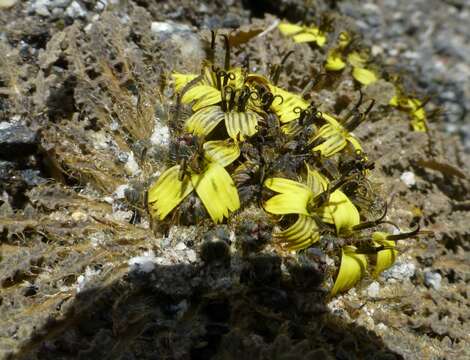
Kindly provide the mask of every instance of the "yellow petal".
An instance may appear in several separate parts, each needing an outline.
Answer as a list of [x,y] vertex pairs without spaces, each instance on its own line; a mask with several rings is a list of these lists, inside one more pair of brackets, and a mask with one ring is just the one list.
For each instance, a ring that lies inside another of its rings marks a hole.
[[298,25],[287,23],[280,23],[278,26],[279,29],[283,35],[289,36],[297,33],[303,31],[303,27]]
[[196,74],[185,74],[174,72],[171,75],[173,79],[175,86],[175,88],[176,92],[180,92],[184,87],[186,85],[191,81],[198,77],[198,75]]
[[304,32],[293,36],[293,40],[297,43],[309,42],[313,42],[317,43],[320,47],[324,45],[326,41],[326,37],[324,35],[320,34],[316,34],[308,32]]
[[353,150],[363,152],[362,147],[359,141],[356,137],[351,134],[349,134],[348,138],[347,136],[347,141],[349,141],[353,147]]
[[346,291],[353,287],[364,275],[367,269],[367,259],[365,255],[356,253],[356,248],[352,246],[345,246],[342,251],[341,263],[338,275],[331,291],[331,296],[335,296],[337,293]]
[[352,75],[356,81],[357,81],[363,85],[368,85],[377,81],[378,79],[377,75],[372,71],[367,69],[358,67],[354,67],[352,73]]
[[232,139],[237,140],[243,141],[246,136],[251,136],[255,134],[257,130],[258,121],[260,117],[255,113],[251,111],[241,112],[231,111],[225,114],[225,123],[227,132]]
[[299,118],[299,113],[294,111],[294,109],[299,108],[303,110],[309,107],[309,103],[300,96],[289,92],[278,87],[273,85],[269,85],[269,89],[274,96],[278,95],[282,97],[283,100],[282,103],[276,98],[270,108],[277,114],[281,122],[285,123]]
[[412,105],[413,110],[411,114],[412,118],[411,125],[414,131],[424,132],[427,131],[426,113],[421,101],[418,99],[410,99],[410,101],[409,101]]
[[425,120],[416,117],[412,117],[411,124],[412,127],[414,131],[421,132],[426,132],[428,128],[427,129],[427,124]]
[[239,196],[235,185],[232,179],[223,166],[214,162],[208,164],[206,170],[201,174],[191,174],[191,181],[198,195],[212,219],[216,223],[220,223],[224,217],[228,217],[230,211],[235,211],[240,207]]
[[303,215],[299,215],[298,219],[293,225],[286,229],[282,231],[276,232],[273,235],[274,237],[284,243],[286,248],[292,250],[300,250],[309,246],[316,242],[320,240],[320,235],[316,221],[312,217]]
[[312,193],[309,187],[301,183],[289,179],[281,178],[269,178],[264,182],[264,186],[274,191],[285,194],[298,193]]
[[307,205],[309,198],[303,193],[282,194],[276,195],[271,198],[264,203],[264,208],[267,212],[278,215],[293,214],[298,214],[309,215],[307,209]]
[[334,155],[342,150],[346,147],[347,143],[346,139],[341,135],[340,134],[336,134],[330,137],[322,143],[313,148],[312,151],[318,151],[322,154],[321,155],[325,157],[329,157]]
[[348,62],[354,67],[360,67],[358,68],[364,67],[368,59],[368,57],[363,54],[358,53],[360,52],[355,51],[350,53],[349,53],[347,57]]
[[229,140],[217,140],[213,141],[208,141],[203,145],[205,152],[205,156],[209,161],[218,163],[224,167],[228,166],[230,164],[238,158],[240,154],[240,150],[239,146],[235,143]]
[[224,118],[224,113],[219,106],[209,106],[199,110],[195,112],[186,120],[185,127],[187,131],[199,136],[205,136],[209,134]]
[[184,104],[188,104],[192,102],[192,101],[196,101],[192,108],[196,111],[204,107],[217,104],[217,103],[221,102],[221,95],[220,91],[209,85],[199,84],[192,87],[185,92],[182,97],[181,102]]
[[148,204],[152,217],[156,217],[160,220],[163,220],[186,196],[190,194],[193,189],[192,185],[187,176],[180,182],[179,177],[180,166],[176,165],[166,170],[152,186],[148,189]]
[[345,32],[341,32],[338,39],[338,46],[340,49],[344,49],[350,42],[351,41],[351,37],[349,33]]
[[308,186],[311,190],[314,196],[317,196],[327,190],[329,182],[327,178],[319,172],[316,170],[307,165],[307,184]]
[[270,178],[265,181],[264,186],[274,191],[282,193],[274,196],[264,203],[265,210],[273,214],[301,214],[308,215],[307,204],[313,195],[309,188],[305,185],[288,179],[280,178]]
[[353,226],[359,224],[360,220],[360,216],[358,210],[346,195],[341,190],[337,190],[330,194],[328,203],[318,212],[322,213],[322,220],[329,222],[333,221],[338,235],[347,234]]
[[397,107],[399,103],[399,97],[396,95],[395,95],[390,99],[389,104],[389,105]]
[[377,277],[385,270],[391,267],[395,261],[398,254],[398,250],[394,249],[396,245],[395,241],[391,240],[386,240],[387,233],[381,232],[375,232],[372,234],[372,238],[376,246],[384,246],[392,248],[388,249],[381,250],[377,252],[376,264],[372,276]]
[[339,71],[343,69],[346,65],[345,61],[342,58],[342,57],[341,53],[335,50],[333,50],[328,53],[325,64],[325,70],[330,71]]

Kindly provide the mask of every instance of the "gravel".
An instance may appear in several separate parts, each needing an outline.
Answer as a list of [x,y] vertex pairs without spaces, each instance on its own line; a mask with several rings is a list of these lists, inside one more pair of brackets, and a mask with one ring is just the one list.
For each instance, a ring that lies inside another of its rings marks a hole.
[[426,286],[434,289],[435,290],[439,290],[441,286],[442,276],[437,272],[430,271],[426,271],[425,273],[424,271],[424,282]]
[[363,1],[347,0],[338,3],[341,11],[355,19],[356,24],[361,30],[368,41],[383,50],[383,59],[387,65],[393,65],[418,75],[418,84],[421,89],[432,96],[432,100],[444,109],[442,121],[435,119],[439,127],[450,133],[458,135],[464,144],[466,151],[470,151],[470,33],[468,29],[470,22],[470,1],[466,0],[459,1],[423,0],[367,0]]

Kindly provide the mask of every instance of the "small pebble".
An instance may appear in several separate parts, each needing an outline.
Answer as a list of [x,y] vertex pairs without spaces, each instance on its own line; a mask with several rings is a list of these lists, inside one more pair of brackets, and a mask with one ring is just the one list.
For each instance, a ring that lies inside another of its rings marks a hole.
[[380,285],[377,281],[373,281],[367,288],[367,294],[369,297],[374,298],[378,297],[380,290]]
[[441,284],[442,276],[437,272],[430,271],[426,271],[424,274],[424,282],[427,287],[431,287],[435,290],[439,290],[441,286]]
[[412,263],[406,263],[396,262],[392,267],[387,270],[383,272],[381,276],[387,280],[397,280],[401,281],[406,280],[414,276],[416,270],[416,266]]
[[416,180],[415,175],[414,173],[410,171],[406,171],[401,174],[400,179],[408,186],[406,187],[411,187],[415,185],[416,185]]

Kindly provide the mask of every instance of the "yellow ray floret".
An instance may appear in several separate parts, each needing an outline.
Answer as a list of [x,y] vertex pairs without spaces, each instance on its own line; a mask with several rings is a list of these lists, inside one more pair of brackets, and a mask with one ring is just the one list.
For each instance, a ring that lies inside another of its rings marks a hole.
[[358,140],[335,119],[331,116],[327,114],[323,114],[323,118],[328,122],[321,127],[316,135],[312,140],[313,142],[319,138],[323,138],[325,141],[313,148],[313,151],[319,151],[323,157],[331,157],[345,148],[348,142],[352,145],[354,150],[362,152],[362,148]]
[[261,118],[261,116],[253,111],[247,110],[243,112],[233,111],[224,112],[219,105],[205,107],[197,111],[186,120],[185,127],[187,131],[199,136],[206,136],[210,134],[219,123],[223,120],[228,134],[231,138],[237,141],[243,141],[247,137],[254,135],[258,130],[258,122]]
[[344,69],[346,65],[346,63],[343,59],[341,52],[336,49],[334,49],[329,51],[325,62],[325,70],[330,71],[339,71]]
[[216,140],[212,141],[207,141],[203,146],[205,153],[205,158],[212,162],[216,162],[223,166],[227,166],[237,159],[240,155],[240,149],[238,145],[230,140]]
[[282,123],[286,123],[299,118],[299,110],[303,110],[308,108],[309,103],[300,96],[287,91],[273,85],[269,85],[269,89],[274,96],[278,95],[282,98],[282,102],[277,100],[275,100],[271,106],[271,109],[278,115],[279,119]]
[[331,291],[331,297],[338,293],[346,291],[353,287],[364,275],[367,269],[367,259],[365,255],[356,253],[357,249],[353,246],[345,246],[342,250],[341,265],[336,279],[333,287]]
[[294,41],[298,43],[307,42],[314,42],[321,47],[325,45],[327,39],[326,34],[317,27],[313,26],[310,27],[297,25],[288,23],[282,23],[278,25],[278,27],[282,34],[286,36],[292,36]]
[[313,195],[310,189],[305,185],[292,180],[281,178],[270,178],[265,181],[264,186],[272,190],[280,193],[279,195],[275,195],[264,203],[264,207],[267,212],[280,215],[285,214],[300,214],[309,215],[307,208],[307,204]]
[[245,80],[243,70],[240,68],[231,68],[228,72],[225,83],[223,77],[219,76],[213,66],[208,65],[203,68],[201,76],[194,74],[184,74],[173,72],[172,76],[175,83],[175,88],[178,93],[181,93],[186,86],[192,81],[196,81],[184,93],[181,100],[183,104],[188,104],[194,101],[193,108],[194,111],[198,110],[204,107],[216,104],[222,100],[221,89],[224,85],[233,87],[235,89],[242,88]]
[[203,174],[191,174],[191,180],[198,195],[212,219],[216,224],[222,221],[224,217],[228,217],[229,211],[235,211],[240,207],[239,196],[235,185],[232,179],[223,166],[222,166],[217,163],[209,163]]
[[299,215],[297,221],[291,226],[284,230],[273,233],[274,238],[278,239],[283,245],[286,249],[291,250],[301,250],[308,247],[316,242],[320,240],[320,234],[318,230],[318,226],[316,222],[312,217],[303,215]]
[[377,278],[382,272],[391,267],[394,263],[398,254],[398,250],[395,249],[396,243],[392,240],[387,240],[387,233],[383,232],[374,232],[372,235],[372,239],[376,247],[383,246],[387,247],[387,249],[384,249],[377,252],[376,259],[376,264],[372,275]]
[[[232,179],[222,165],[217,162],[208,161],[204,169],[201,173],[197,173],[188,168],[189,176],[184,176],[182,180],[180,178],[180,165],[173,166],[164,172],[156,182],[150,188],[148,192],[148,203],[151,216],[162,220],[187,196],[194,190],[195,190],[209,214],[212,220],[216,223],[221,222],[224,217],[228,217],[229,211],[236,211],[240,206],[238,192]],[[229,163],[234,160],[235,154],[231,152],[228,156],[216,158],[222,163]],[[217,148],[217,144],[211,144],[207,147],[212,147],[212,149]],[[212,154],[212,159],[217,157]]]
[[257,131],[258,127],[258,122],[261,118],[259,115],[252,111],[246,110],[248,111],[242,112],[232,111],[225,113],[225,123],[228,135],[233,139],[242,141],[245,140],[245,137],[254,135]]
[[368,85],[373,83],[377,81],[379,79],[378,78],[375,72],[371,70],[364,68],[358,67],[354,67],[352,73],[353,78],[357,81],[363,85]]
[[192,183],[187,177],[181,181],[179,179],[180,166],[176,165],[166,170],[150,188],[148,192],[148,202],[151,216],[163,220],[184,198],[190,194],[193,189]]
[[360,220],[360,216],[358,210],[348,197],[340,190],[336,190],[331,194],[327,203],[321,210],[323,221],[334,224],[338,235],[346,235],[351,231],[352,227],[359,224]]
[[199,110],[195,112],[186,120],[185,127],[186,131],[190,132],[198,136],[207,136],[225,117],[224,113],[219,106],[209,106]]
[[195,101],[192,108],[194,112],[207,106],[213,105],[218,103],[222,100],[221,91],[212,86],[204,84],[199,84],[192,87],[187,91],[184,94],[181,100],[181,103],[188,104]]
[[190,82],[197,78],[199,76],[196,74],[184,74],[176,72],[173,72],[171,76],[172,76],[174,83],[176,92],[181,92],[182,89]]
[[419,99],[415,98],[409,98],[405,96],[397,89],[398,95],[393,96],[389,103],[390,105],[398,108],[409,113],[411,117],[411,126],[414,131],[423,132],[427,132],[428,128],[426,117],[426,112],[423,103]]

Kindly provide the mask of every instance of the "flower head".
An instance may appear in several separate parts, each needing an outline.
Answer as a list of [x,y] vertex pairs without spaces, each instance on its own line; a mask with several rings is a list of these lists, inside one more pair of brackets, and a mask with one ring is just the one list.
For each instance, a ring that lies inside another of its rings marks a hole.
[[200,164],[185,169],[183,164],[179,164],[167,169],[151,187],[148,192],[148,202],[151,216],[162,220],[188,195],[195,190],[213,221],[218,224],[224,217],[228,217],[230,211],[236,211],[240,206],[238,192],[232,179],[224,168],[237,159],[240,153],[238,146],[224,141],[209,141],[204,144],[204,154],[200,160]]
[[[346,195],[340,190],[334,190],[330,195],[328,191],[329,182],[323,175],[307,166],[307,184],[283,178],[270,178],[265,181],[264,186],[271,190],[279,193],[265,202],[264,207],[267,212],[277,215],[283,215],[294,214],[298,215],[297,221],[287,229],[275,233],[274,237],[280,239],[289,249],[300,249],[305,248],[319,240],[320,236],[318,222],[322,221],[326,223],[334,224],[338,235],[343,233],[359,223],[359,212]],[[326,201],[321,196],[327,196]]]
[[277,26],[283,35],[292,37],[296,43],[311,42],[315,43],[321,47],[325,45],[327,38],[325,32],[319,28],[315,26],[303,26],[287,23],[282,23]]

